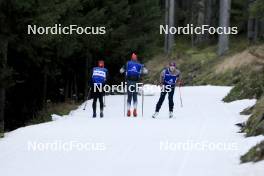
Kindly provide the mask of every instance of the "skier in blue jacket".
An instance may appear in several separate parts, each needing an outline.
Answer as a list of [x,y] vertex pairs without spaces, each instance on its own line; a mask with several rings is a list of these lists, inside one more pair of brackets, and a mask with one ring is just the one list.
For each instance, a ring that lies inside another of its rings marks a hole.
[[130,117],[131,115],[131,108],[132,98],[133,100],[133,108],[134,108],[133,112],[133,116],[136,117],[137,117],[137,102],[138,102],[137,98],[138,90],[136,90],[137,85],[142,75],[148,73],[148,70],[140,63],[139,62],[136,54],[134,52],[131,57],[131,60],[126,63],[120,70],[121,75],[122,74],[125,73],[127,85],[127,96],[128,94],[127,101],[127,116]]
[[172,61],[172,62],[169,63],[169,67],[165,68],[161,73],[160,78],[160,85],[163,87],[161,92],[160,97],[156,106],[155,112],[152,117],[155,118],[156,118],[162,105],[166,95],[168,92],[169,108],[169,117],[171,118],[173,117],[173,113],[174,103],[173,98],[175,90],[176,85],[182,85],[181,77],[181,73],[176,67],[176,63]]
[[[105,84],[106,83],[108,70],[105,68],[104,67],[104,62],[105,61],[102,60],[98,61],[98,67],[94,67],[92,71],[91,86],[91,95],[93,99],[92,108],[93,106],[93,115],[94,119],[97,115],[96,113],[97,99],[99,99],[100,105],[100,116],[101,118],[104,116],[103,111],[104,106],[103,99],[104,94],[103,87]],[[102,89],[99,89],[100,88]]]

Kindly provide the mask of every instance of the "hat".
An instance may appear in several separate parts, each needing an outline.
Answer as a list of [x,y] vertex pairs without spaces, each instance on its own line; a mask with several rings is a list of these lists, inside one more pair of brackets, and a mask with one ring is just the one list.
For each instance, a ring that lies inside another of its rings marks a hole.
[[133,61],[137,60],[137,55],[134,53],[132,53],[131,58],[131,60],[135,60]]
[[102,68],[104,67],[104,61],[103,60],[99,60],[98,62],[98,66]]

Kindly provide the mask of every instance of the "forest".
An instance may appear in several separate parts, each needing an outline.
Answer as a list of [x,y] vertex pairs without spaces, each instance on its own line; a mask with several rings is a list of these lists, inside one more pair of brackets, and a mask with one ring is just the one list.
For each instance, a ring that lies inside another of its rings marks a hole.
[[[198,26],[204,24],[212,26],[238,26],[238,34],[230,37],[245,38],[250,46],[264,40],[264,4],[263,0],[187,0],[80,0],[0,0],[0,133],[12,130],[25,125],[30,121],[37,118],[42,111],[51,103],[58,103],[70,101],[81,102],[86,99],[91,68],[95,66],[98,60],[104,59],[111,78],[109,84],[119,83],[124,80],[118,72],[121,66],[129,59],[132,52],[136,52],[143,63],[160,53],[164,53],[164,59],[169,59],[172,51],[177,52],[177,42],[187,41],[190,48],[207,46],[218,44],[217,54],[221,56],[228,52],[230,43],[229,35],[167,35],[163,36],[159,34],[159,25],[166,24],[173,26],[184,26],[191,24]],[[54,24],[70,25],[74,24],[82,26],[106,26],[106,35],[27,35],[27,25],[54,26]]]

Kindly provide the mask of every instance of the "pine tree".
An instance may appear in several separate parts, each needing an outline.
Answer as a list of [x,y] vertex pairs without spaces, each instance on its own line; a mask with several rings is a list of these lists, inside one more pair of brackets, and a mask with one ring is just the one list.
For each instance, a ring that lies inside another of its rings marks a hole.
[[[220,3],[220,12],[219,27],[221,27],[225,28],[230,27],[230,14],[231,4],[231,0],[221,0]],[[226,53],[229,49],[229,35],[227,34],[221,34],[219,35],[218,48],[218,55],[220,56]]]

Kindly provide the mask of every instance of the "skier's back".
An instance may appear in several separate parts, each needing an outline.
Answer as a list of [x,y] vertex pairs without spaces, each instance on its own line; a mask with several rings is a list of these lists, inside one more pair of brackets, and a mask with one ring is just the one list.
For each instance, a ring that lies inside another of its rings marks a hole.
[[103,115],[103,110],[104,106],[103,99],[104,94],[103,87],[105,85],[108,71],[105,67],[104,69],[104,61],[100,60],[98,63],[98,67],[94,67],[92,71],[91,85],[92,91],[93,105],[92,103],[93,111],[93,115],[94,119],[97,115],[96,113],[97,99],[99,99],[100,107],[100,116],[102,119]]
[[140,80],[140,79],[143,74],[147,74],[148,70],[140,63],[139,62],[136,54],[134,52],[131,57],[131,60],[126,63],[120,70],[120,71],[121,74],[125,73],[127,84],[128,89],[127,90],[128,97],[127,98],[127,116],[130,117],[131,115],[131,103],[133,98],[133,108],[134,108],[133,112],[133,116],[136,117],[137,115],[137,101],[138,103],[137,96],[138,90],[136,90],[137,84]]

